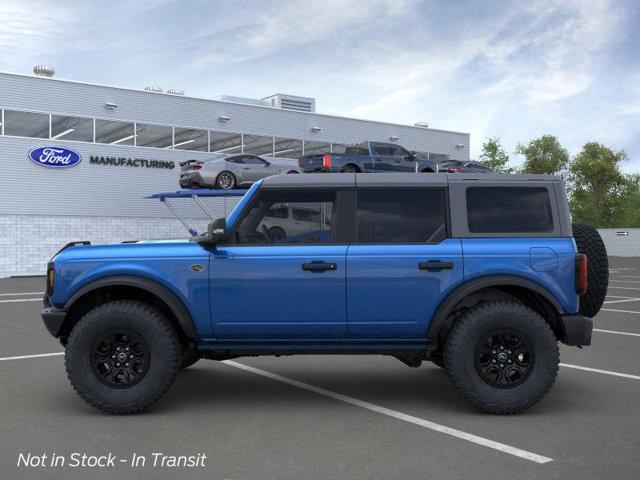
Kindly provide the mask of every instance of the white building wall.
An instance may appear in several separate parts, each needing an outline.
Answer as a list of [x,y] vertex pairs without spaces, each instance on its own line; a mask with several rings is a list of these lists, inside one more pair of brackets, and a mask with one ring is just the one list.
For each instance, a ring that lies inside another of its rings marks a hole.
[[636,257],[640,256],[640,228],[620,228],[618,229],[600,229],[598,230],[605,244],[609,256],[632,257]]
[[[0,215],[0,278],[11,276],[30,275],[44,275],[46,271],[46,264],[60,248],[71,241],[89,240],[92,244],[103,243],[118,243],[124,241],[144,239],[167,239],[188,237],[185,227],[177,220],[172,218],[108,217],[35,215]],[[205,230],[207,221],[203,219],[192,219],[190,224],[201,232]]]

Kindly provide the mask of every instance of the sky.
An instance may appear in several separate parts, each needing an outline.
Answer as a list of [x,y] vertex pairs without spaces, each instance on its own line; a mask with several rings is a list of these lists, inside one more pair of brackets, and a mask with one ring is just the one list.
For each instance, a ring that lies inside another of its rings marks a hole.
[[630,160],[622,166],[626,172],[640,171],[640,0],[492,1],[343,0],[217,1],[182,0],[74,1],[0,0],[0,71],[29,74],[35,64],[53,64],[59,78],[139,89],[147,85],[184,89],[187,95],[208,98],[231,95],[261,98],[279,92],[316,98],[317,112],[406,124],[425,121],[433,128],[471,133],[471,157],[478,157],[485,137],[499,137],[517,165],[523,159],[513,154],[516,145],[544,134],[555,134],[572,155],[578,153],[585,142],[594,140],[627,152]]

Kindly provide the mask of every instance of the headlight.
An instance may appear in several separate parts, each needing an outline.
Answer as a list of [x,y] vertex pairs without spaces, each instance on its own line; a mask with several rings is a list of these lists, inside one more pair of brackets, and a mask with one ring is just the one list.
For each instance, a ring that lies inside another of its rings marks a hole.
[[54,283],[54,263],[52,262],[48,262],[47,266],[46,283],[47,281],[46,290],[46,295],[49,296],[53,293]]

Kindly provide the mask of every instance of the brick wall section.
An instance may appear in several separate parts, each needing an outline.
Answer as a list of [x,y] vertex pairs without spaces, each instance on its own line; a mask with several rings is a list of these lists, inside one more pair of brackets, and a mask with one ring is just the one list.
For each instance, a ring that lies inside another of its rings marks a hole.
[[[51,216],[27,215],[0,215],[0,278],[21,275],[45,275],[47,261],[65,244],[74,240],[88,240],[94,243],[117,243],[128,240],[183,238],[188,236],[186,229],[178,220],[170,218]],[[189,220],[190,225],[200,231],[204,231],[206,227],[206,220]]]

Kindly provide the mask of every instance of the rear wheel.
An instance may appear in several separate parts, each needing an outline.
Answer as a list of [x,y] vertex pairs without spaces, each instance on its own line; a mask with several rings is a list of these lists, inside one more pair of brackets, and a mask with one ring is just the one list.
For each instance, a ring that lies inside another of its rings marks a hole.
[[453,325],[446,339],[444,361],[447,373],[454,387],[469,403],[483,411],[496,414],[508,414],[522,411],[534,405],[544,397],[554,383],[559,368],[559,352],[556,338],[548,324],[536,312],[517,302],[498,301],[482,303],[469,309]]
[[344,173],[359,173],[359,169],[352,165],[347,165],[341,169],[341,172]]
[[65,355],[65,366],[72,386],[82,399],[94,407],[108,413],[121,414],[135,413],[146,409],[164,395],[173,383],[180,368],[182,353],[178,337],[173,327],[160,311],[142,302],[123,300],[102,304],[85,314],[74,327],[68,339]]
[[236,179],[233,173],[229,171],[221,171],[216,178],[215,184],[217,188],[222,189],[233,189],[236,185]]
[[607,293],[609,276],[608,259],[605,245],[596,229],[590,225],[584,224],[573,224],[572,229],[578,252],[587,255],[588,259],[587,268],[587,292],[580,296],[580,313],[588,317],[594,317],[600,310],[604,302]]
[[286,238],[286,233],[284,229],[280,227],[275,226],[268,229],[269,236],[272,242],[275,242],[283,239]]

